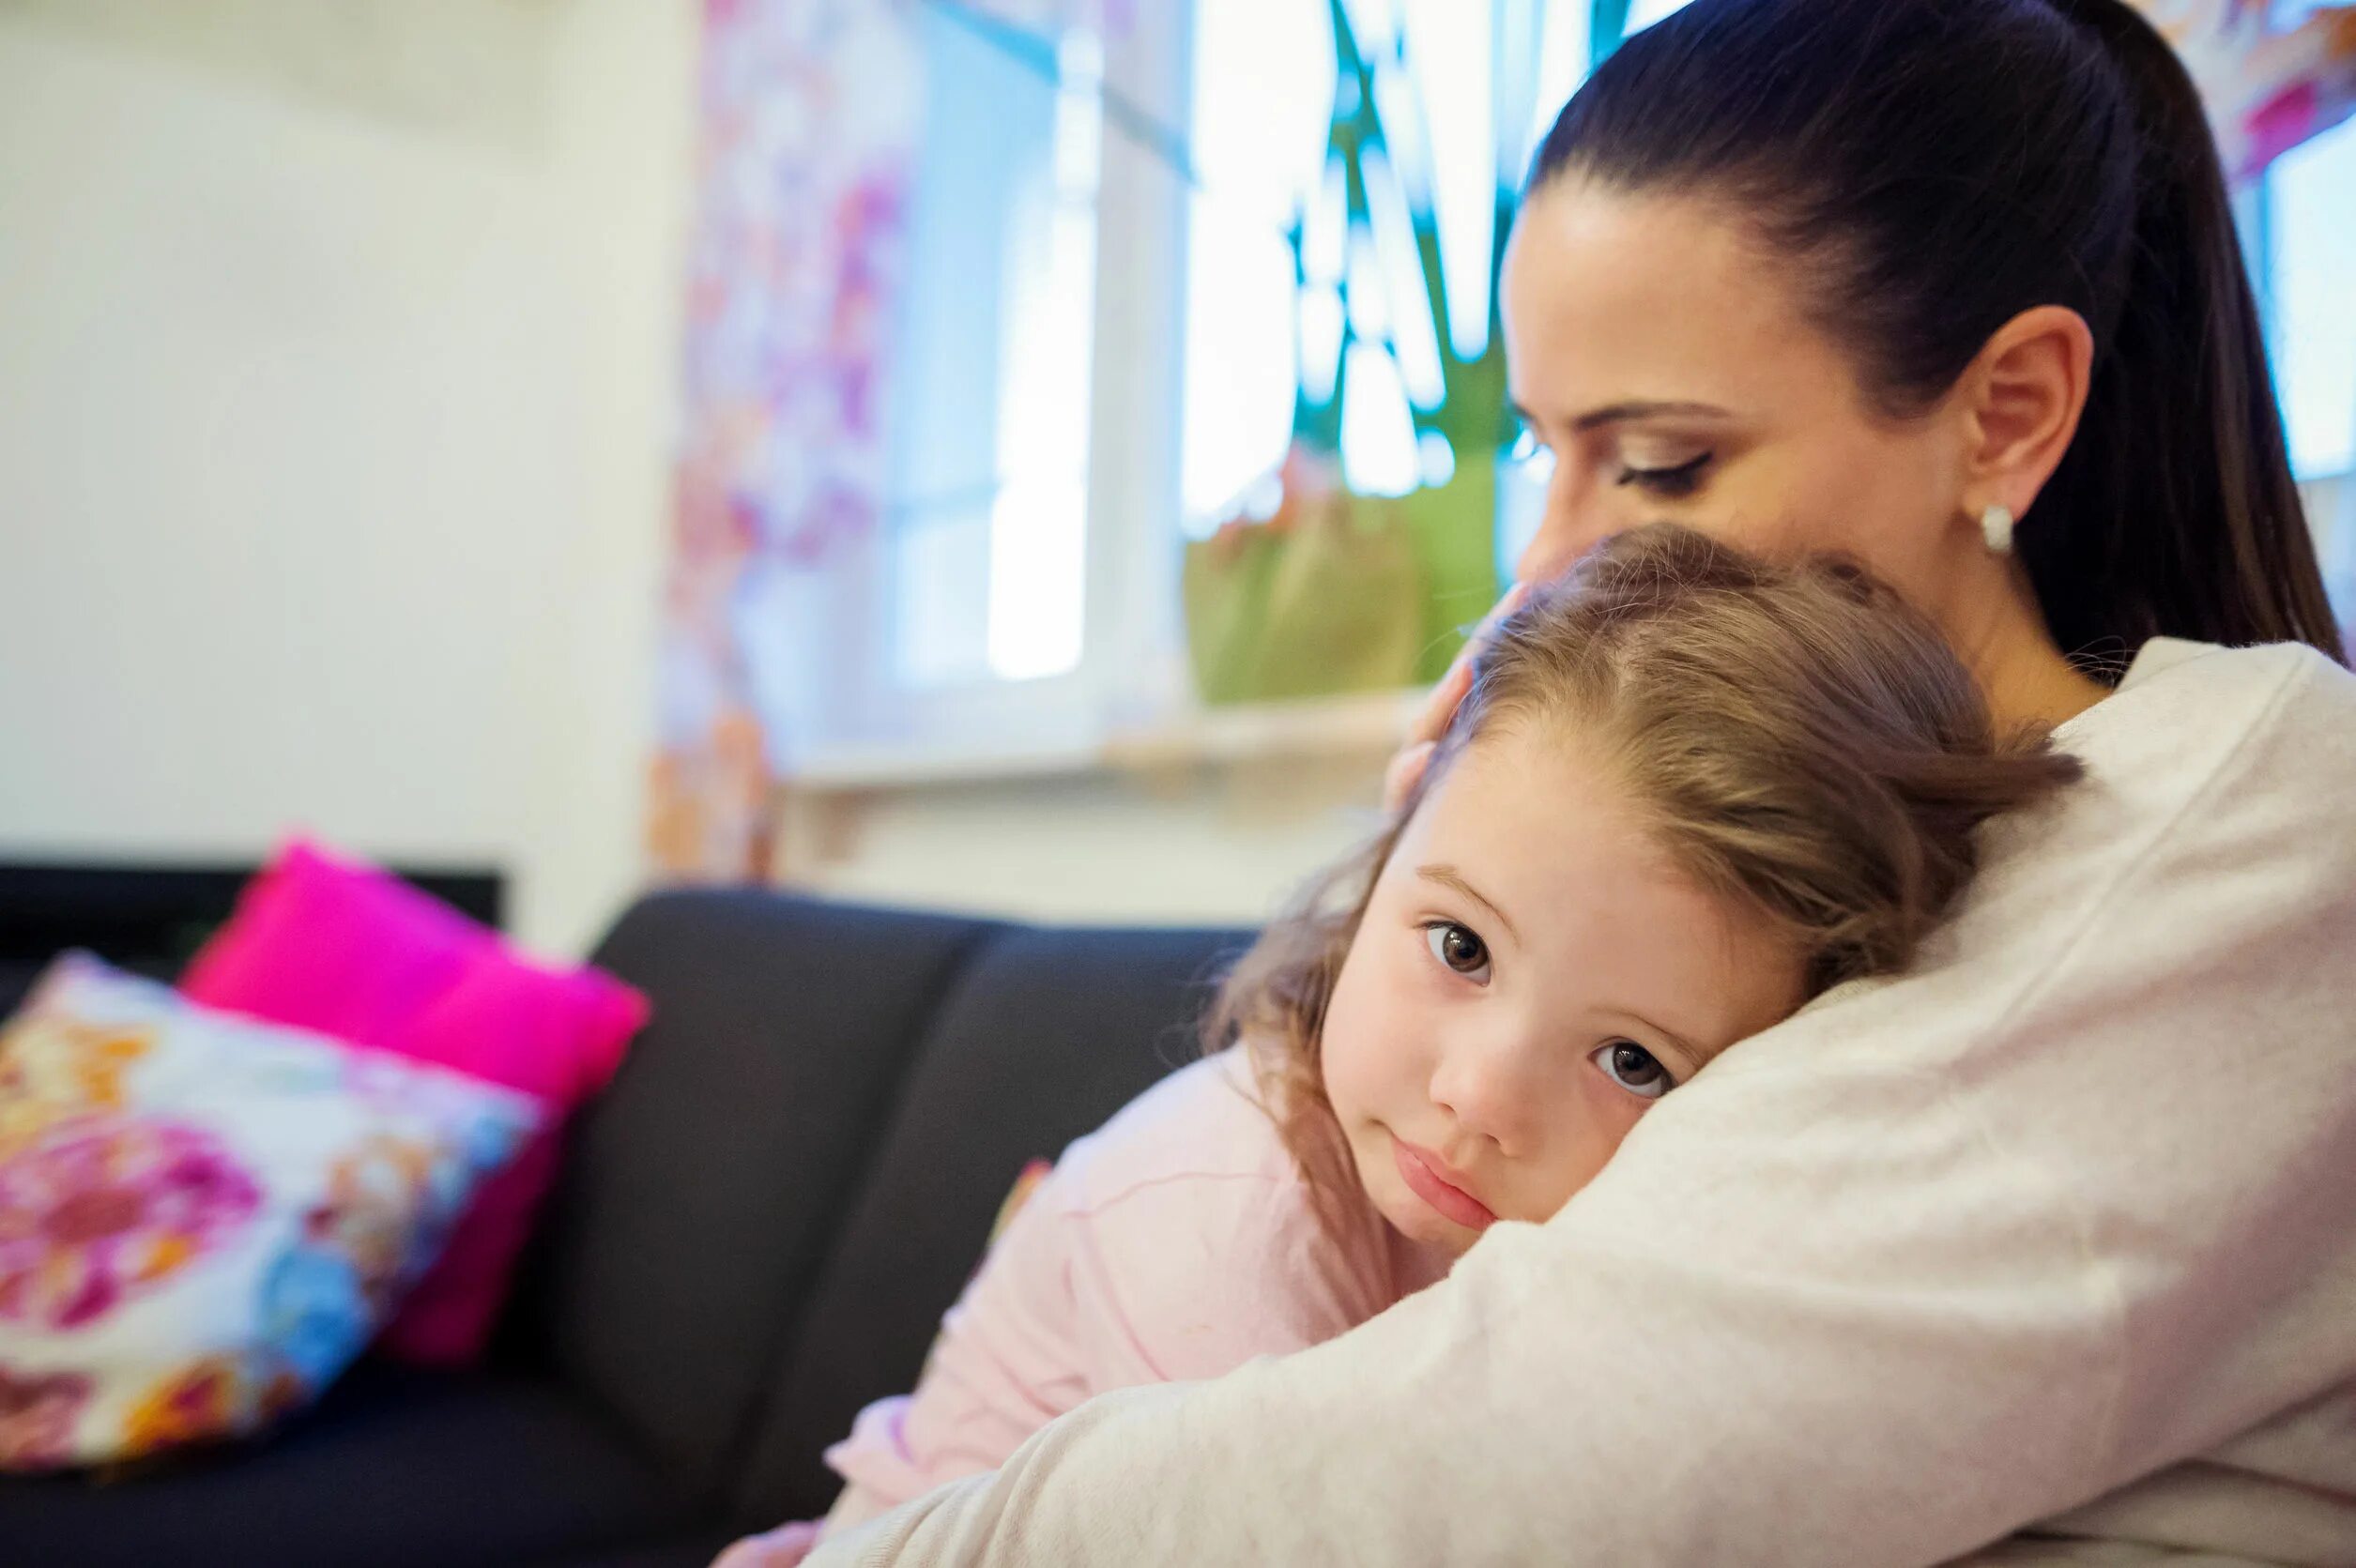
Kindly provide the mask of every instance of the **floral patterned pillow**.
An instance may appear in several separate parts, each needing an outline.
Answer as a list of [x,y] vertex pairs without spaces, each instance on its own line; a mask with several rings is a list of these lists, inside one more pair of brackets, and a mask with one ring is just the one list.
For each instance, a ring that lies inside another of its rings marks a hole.
[[431,1260],[467,1195],[515,1151],[542,1114],[533,1099],[455,1073],[359,1048],[318,1035],[198,1008],[166,987],[70,954],[57,961],[0,1036],[0,1469],[35,1470],[130,1457],[187,1442],[248,1433],[314,1398],[362,1347]]

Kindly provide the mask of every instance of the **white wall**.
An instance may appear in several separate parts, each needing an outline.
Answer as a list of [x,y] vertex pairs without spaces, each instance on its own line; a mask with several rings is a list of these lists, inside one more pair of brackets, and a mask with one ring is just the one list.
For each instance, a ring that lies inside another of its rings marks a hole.
[[[138,8],[108,7],[109,27],[71,25],[71,7],[0,4],[0,857],[252,858],[293,824],[377,857],[501,864],[525,939],[558,951],[583,946],[636,881],[675,372],[680,251],[692,177],[695,0],[471,0],[466,5],[356,8],[348,38],[321,33],[324,7],[244,3],[192,48],[183,26],[141,37]],[[439,58],[464,62],[478,111],[408,93]],[[372,49],[401,72],[353,76]]]

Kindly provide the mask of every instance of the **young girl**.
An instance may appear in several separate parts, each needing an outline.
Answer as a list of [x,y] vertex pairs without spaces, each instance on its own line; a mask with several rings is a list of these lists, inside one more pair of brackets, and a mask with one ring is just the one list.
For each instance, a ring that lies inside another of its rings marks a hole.
[[1094,1395],[1138,1383],[1207,1378],[1338,1335],[1440,1276],[1494,1224],[1545,1222],[1594,1177],[1647,1109],[1724,1051],[1840,982],[1904,968],[1972,875],[1978,825],[2074,779],[2077,766],[2035,736],[1996,736],[1971,678],[1926,624],[1856,568],[1825,559],[1770,568],[1681,528],[1657,525],[1610,540],[1503,621],[1424,780],[1389,829],[1268,930],[1230,977],[1204,1029],[1207,1058],[1162,1082],[1070,1149],[1017,1215],[954,1310],[913,1394],[872,1405],[826,1457],[848,1483],[829,1518],[739,1544],[720,1568],[765,1568],[796,1560],[820,1530],[844,1529],[955,1478],[995,1468],[1040,1426]]

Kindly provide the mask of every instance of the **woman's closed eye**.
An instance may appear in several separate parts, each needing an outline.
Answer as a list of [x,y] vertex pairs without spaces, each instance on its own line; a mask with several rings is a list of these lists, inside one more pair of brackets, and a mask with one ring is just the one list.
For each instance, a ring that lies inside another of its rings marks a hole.
[[1668,1071],[1651,1052],[1632,1042],[1622,1040],[1610,1043],[1595,1051],[1589,1058],[1619,1088],[1642,1099],[1658,1100],[1676,1085]]
[[1434,958],[1449,970],[1477,984],[1487,984],[1491,965],[1491,956],[1483,939],[1467,926],[1452,921],[1434,920],[1423,923],[1427,944]]
[[1636,486],[1663,498],[1680,498],[1691,495],[1697,489],[1715,454],[1706,452],[1675,466],[1645,467],[1623,464],[1616,482],[1623,486]]

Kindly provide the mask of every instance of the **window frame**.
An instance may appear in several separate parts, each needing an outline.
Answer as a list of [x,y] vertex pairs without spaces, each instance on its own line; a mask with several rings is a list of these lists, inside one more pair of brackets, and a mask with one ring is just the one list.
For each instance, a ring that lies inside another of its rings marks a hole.
[[895,671],[894,630],[902,607],[892,564],[895,523],[888,518],[847,545],[826,569],[830,594],[822,664],[830,673],[816,736],[788,737],[783,772],[788,784],[838,785],[1067,769],[1089,763],[1116,730],[1155,721],[1191,701],[1178,615],[1180,410],[1188,185],[1166,156],[1115,123],[1117,109],[1187,131],[1191,93],[1191,5],[1135,7],[1130,23],[1105,39],[1102,72],[1108,108],[1098,178],[1079,660],[1067,673],[1017,680],[990,675],[923,688],[902,683]]

